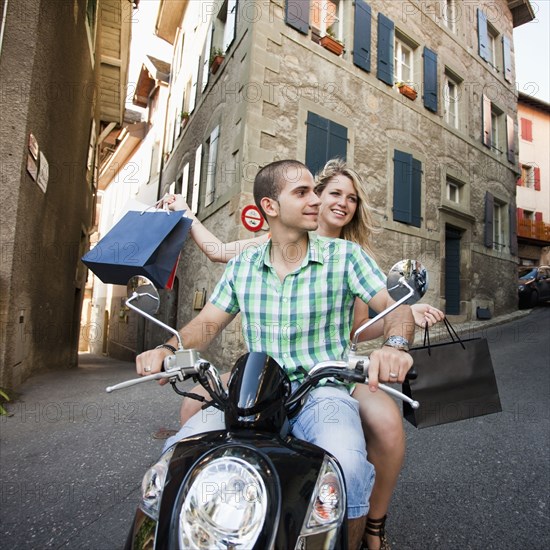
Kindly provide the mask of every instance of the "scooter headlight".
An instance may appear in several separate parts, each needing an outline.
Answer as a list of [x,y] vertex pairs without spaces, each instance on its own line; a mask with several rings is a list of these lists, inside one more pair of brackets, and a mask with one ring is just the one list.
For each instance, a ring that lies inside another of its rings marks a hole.
[[142,491],[140,507],[142,511],[154,520],[158,520],[161,498],[168,471],[168,465],[172,457],[175,447],[171,447],[168,451],[161,456],[158,462],[153,465],[145,474],[142,481]]
[[204,467],[196,469],[189,481],[179,518],[179,541],[181,549],[250,549],[256,541],[262,529],[265,520],[267,505],[267,492],[263,479],[253,465],[238,457],[226,456],[209,461]]

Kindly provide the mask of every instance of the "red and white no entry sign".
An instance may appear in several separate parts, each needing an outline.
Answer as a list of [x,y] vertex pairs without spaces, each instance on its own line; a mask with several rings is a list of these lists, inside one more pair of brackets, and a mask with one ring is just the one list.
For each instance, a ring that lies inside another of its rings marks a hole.
[[258,232],[262,228],[264,221],[263,217],[258,208],[254,205],[248,205],[244,207],[241,216],[241,220],[245,228],[253,232]]

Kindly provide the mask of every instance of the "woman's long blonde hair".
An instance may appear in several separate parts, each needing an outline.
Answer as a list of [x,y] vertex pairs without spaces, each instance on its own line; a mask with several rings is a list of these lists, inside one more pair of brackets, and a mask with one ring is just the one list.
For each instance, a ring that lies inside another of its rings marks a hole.
[[358,199],[357,209],[354,216],[350,222],[342,228],[341,238],[359,244],[370,256],[374,257],[371,240],[372,234],[380,230],[379,225],[374,221],[373,214],[376,210],[370,206],[364,184],[357,172],[350,168],[343,159],[337,158],[328,161],[323,168],[316,176],[315,192],[319,197],[331,179],[339,175],[347,177],[352,180]]

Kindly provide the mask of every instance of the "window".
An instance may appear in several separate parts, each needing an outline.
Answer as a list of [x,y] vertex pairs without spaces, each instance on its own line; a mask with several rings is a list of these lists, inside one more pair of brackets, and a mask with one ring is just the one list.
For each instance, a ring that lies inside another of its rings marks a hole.
[[521,137],[523,140],[531,142],[533,138],[532,137],[532,121],[528,119],[522,117],[520,120],[521,130]]
[[497,31],[493,26],[488,23],[487,25],[488,37],[488,44],[489,58],[486,60],[494,67],[498,67],[497,51],[498,37],[499,35]]
[[201,91],[204,91],[207,86],[209,78],[210,70],[210,59],[212,47],[212,28],[211,24],[208,28],[205,42],[203,47],[202,58],[203,63],[202,74],[202,86]]
[[181,192],[183,199],[187,202],[188,193],[189,175],[189,163],[187,162],[184,166],[182,172],[182,183]]
[[447,178],[446,187],[446,196],[447,200],[457,204],[461,204],[462,194],[462,184],[456,180],[451,178]]
[[456,33],[456,20],[457,22],[456,13],[457,13],[456,6],[456,0],[444,0],[442,14],[444,24],[451,32]]
[[[313,0],[310,5],[310,21],[312,28],[316,31],[320,37],[330,34],[341,42],[344,42],[343,24],[344,22],[344,2],[341,0]],[[317,34],[314,31],[312,38]]]
[[536,190],[540,190],[540,168],[536,166],[529,164],[521,164],[521,171],[522,173],[520,181],[520,185],[524,186],[528,188]]
[[199,198],[201,175],[202,161],[202,144],[196,149],[194,166],[193,183],[191,205],[191,211],[195,214],[198,212]]
[[212,43],[213,48],[219,49],[225,54],[234,40],[236,35],[237,0],[225,0],[221,6],[214,24],[214,31]]
[[406,43],[401,37],[397,36],[397,31],[394,41],[394,80],[397,82],[414,83],[414,64],[413,66],[414,56],[413,47]]
[[[89,143],[87,161],[87,171],[89,172],[93,170],[95,158],[97,137],[96,132],[96,124],[95,120],[92,120],[91,127]],[[92,178],[91,182],[95,183]]]
[[505,220],[505,205],[495,200],[493,206],[493,248],[500,250],[504,249],[506,245],[505,238],[504,230]]
[[[488,22],[485,12],[478,8],[478,44],[480,57],[496,68],[501,65],[499,57],[498,39],[499,35],[498,30]],[[506,68],[505,75],[506,77],[511,79],[511,66],[509,63]],[[503,50],[503,56],[505,56],[506,61],[512,61],[507,59],[506,58],[508,52]],[[503,41],[503,48],[509,48],[509,42],[505,45]]]
[[[483,144],[496,153],[501,153],[503,150],[503,139],[504,133],[509,134],[509,122],[505,123],[503,111],[490,100],[487,96],[483,95],[483,105],[482,109],[483,127]],[[510,159],[510,147],[508,147]],[[509,136],[506,141],[510,141]],[[513,149],[513,142],[511,146]]]
[[328,160],[336,157],[345,159],[347,152],[347,128],[335,122],[320,116],[312,112],[308,112],[307,120],[306,149],[306,156],[305,163],[311,172],[315,174],[323,167]]
[[395,150],[394,157],[393,220],[418,227],[421,227],[421,192],[422,164],[410,154],[401,151]]
[[215,180],[217,160],[217,154],[219,134],[219,125],[213,131],[207,141],[208,155],[207,173],[204,205],[207,206],[214,202],[215,194]]
[[491,147],[494,152],[500,153],[499,135],[500,117],[502,113],[493,103],[491,106]]
[[195,108],[197,96],[198,76],[200,69],[200,65],[198,57],[195,61],[195,66],[193,72],[192,70],[192,75],[191,88],[189,96],[189,110],[188,108],[189,113],[193,112],[194,108]]
[[459,128],[459,99],[460,95],[459,88],[460,87],[458,78],[446,69],[444,79],[444,118],[446,123],[450,126],[457,129]]
[[509,205],[495,197],[490,192],[486,192],[485,201],[485,246],[496,251],[503,251],[508,247],[512,254],[517,253],[516,216],[516,210],[513,205]]
[[171,67],[171,71],[172,75],[171,80],[173,81],[178,74],[180,70],[182,63],[183,59],[184,43],[184,35],[181,28],[178,28],[176,34],[176,38],[174,51],[173,56],[173,62]]

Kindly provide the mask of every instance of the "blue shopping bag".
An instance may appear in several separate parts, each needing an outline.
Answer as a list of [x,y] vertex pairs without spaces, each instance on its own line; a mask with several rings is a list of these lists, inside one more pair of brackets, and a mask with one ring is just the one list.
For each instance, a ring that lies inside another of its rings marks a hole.
[[83,262],[103,283],[126,285],[129,279],[136,275],[146,276],[159,288],[165,287],[178,260],[179,254],[188,234],[192,220],[182,216],[183,212],[162,210],[151,212],[129,211],[120,220],[91,250],[82,257]]

